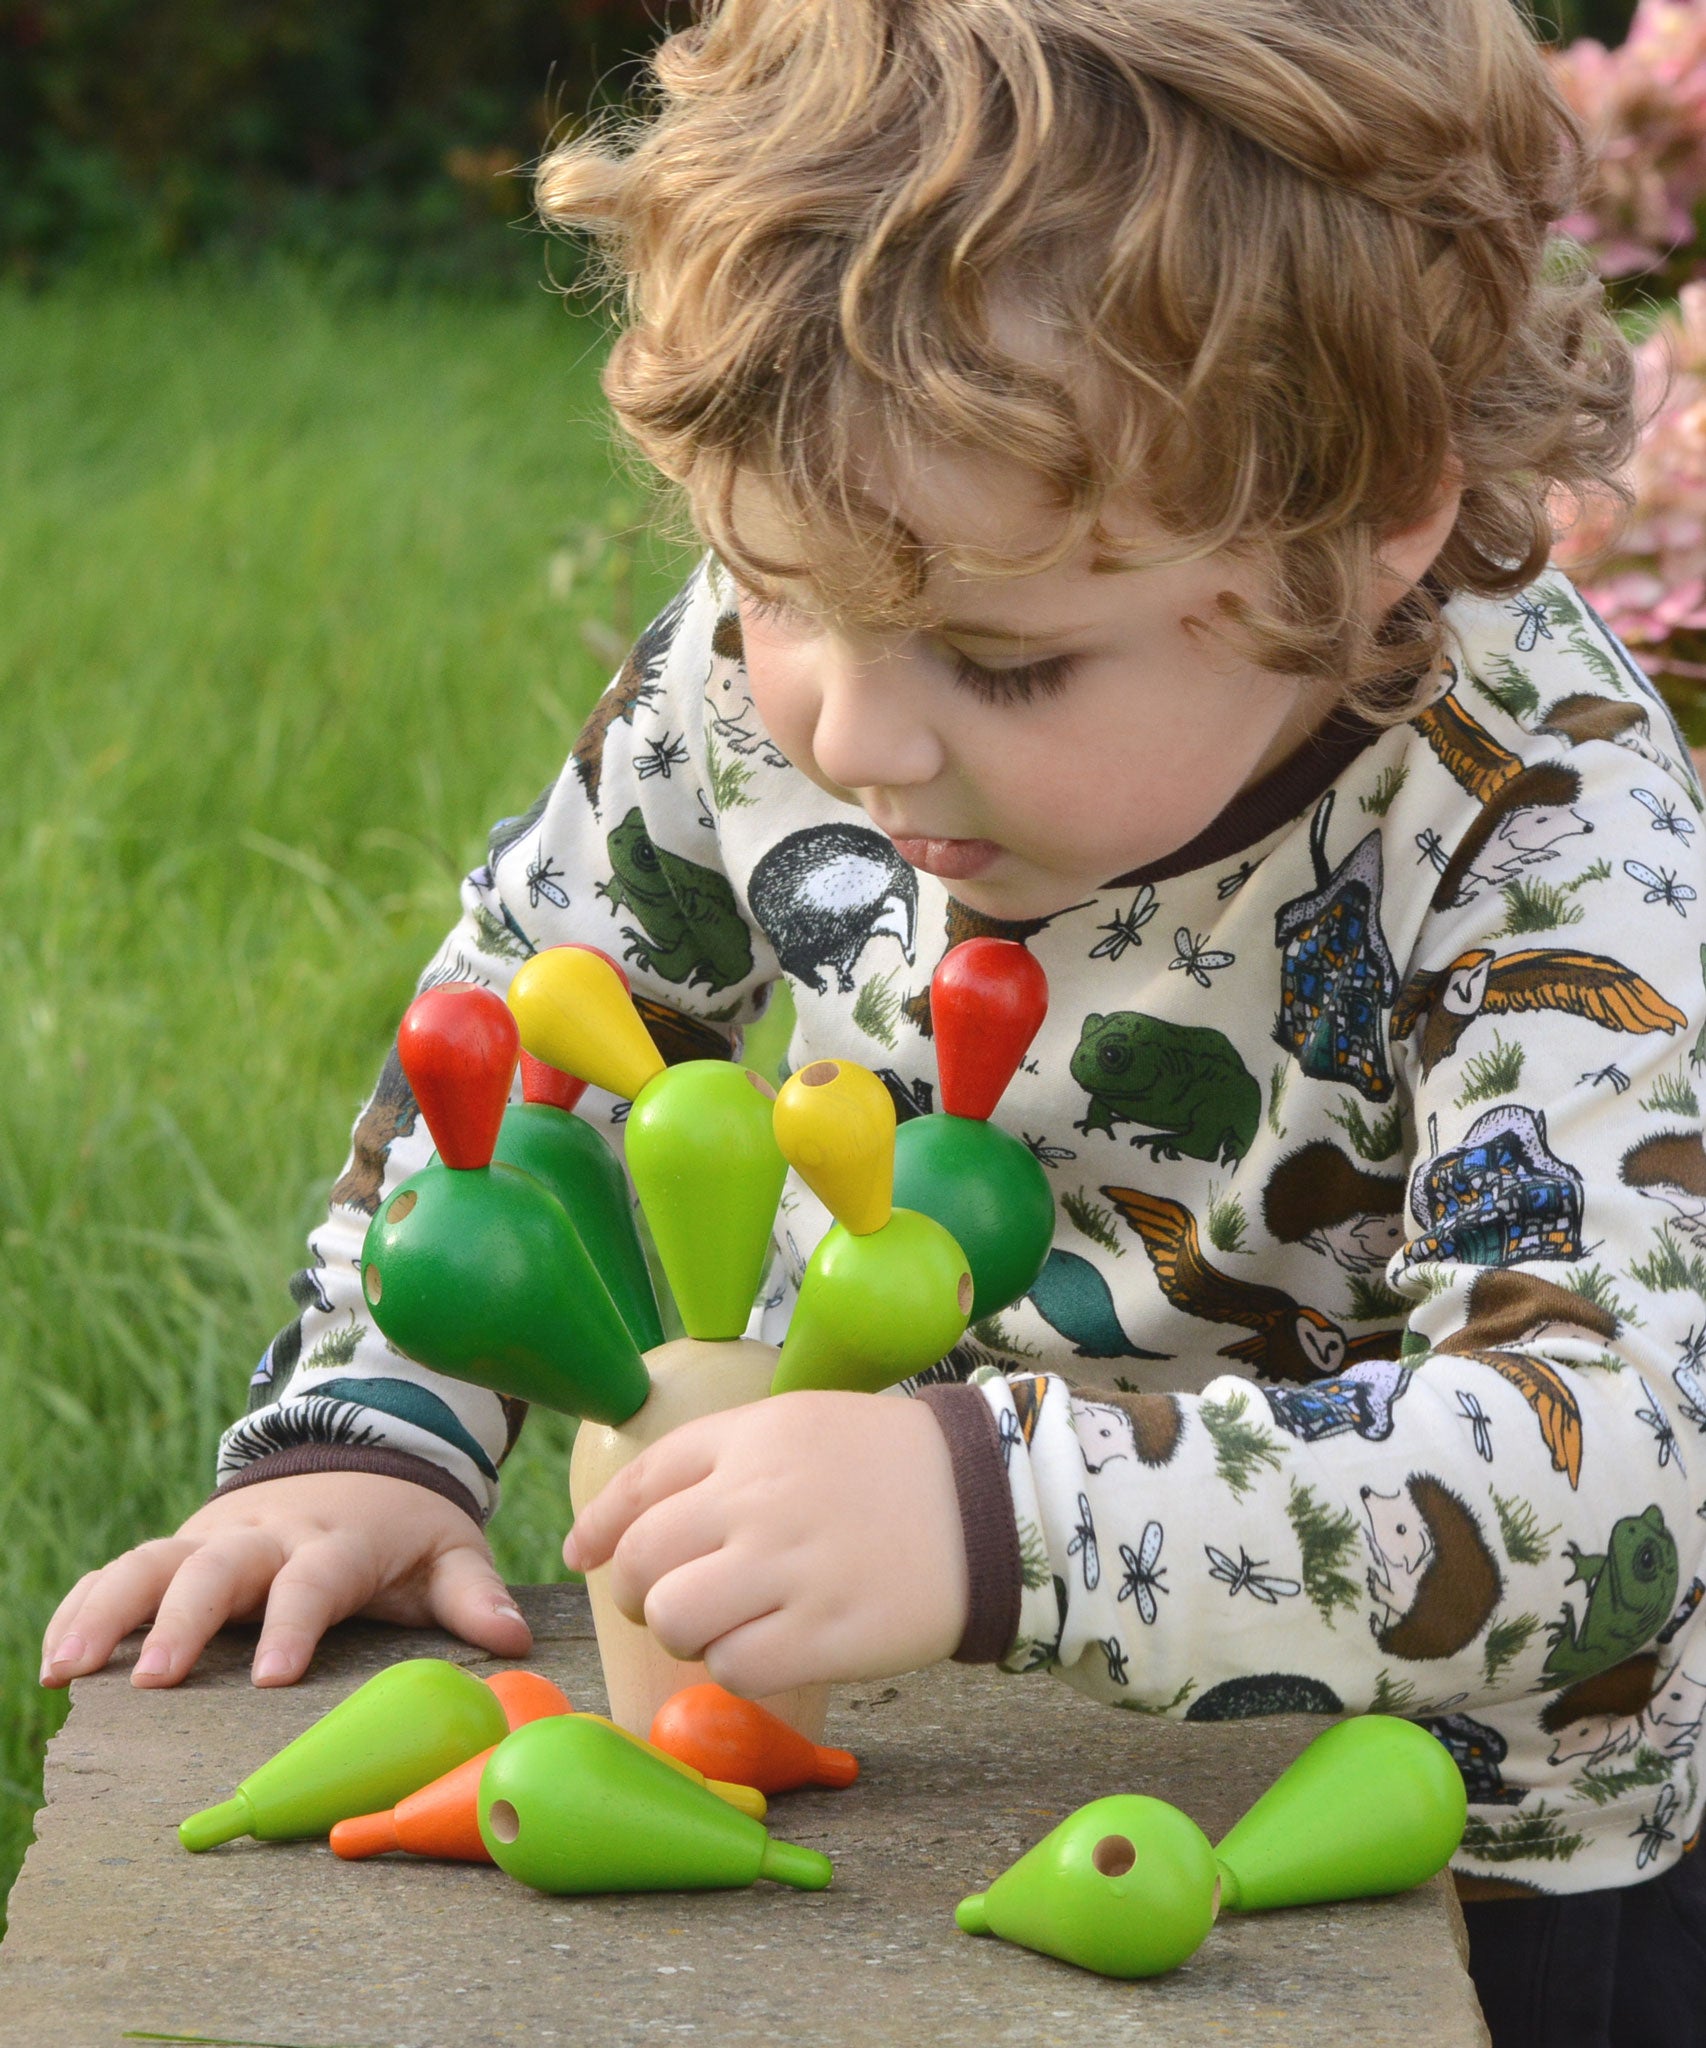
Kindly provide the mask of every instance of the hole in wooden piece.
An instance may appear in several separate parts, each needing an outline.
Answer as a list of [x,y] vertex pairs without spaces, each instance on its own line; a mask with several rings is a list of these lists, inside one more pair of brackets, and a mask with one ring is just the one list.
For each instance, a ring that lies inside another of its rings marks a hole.
[[1098,1841],[1092,1852],[1092,1862],[1097,1871],[1106,1876],[1115,1877],[1126,1874],[1133,1866],[1136,1860],[1135,1847],[1129,1839],[1121,1835],[1109,1835]]
[[964,1314],[969,1314],[973,1301],[975,1292],[972,1277],[969,1272],[963,1272],[960,1279],[957,1294],[959,1310]]
[[500,1800],[493,1803],[488,1816],[491,1831],[497,1840],[506,1844],[513,1843],[519,1836],[519,1818],[515,1808],[509,1801]]
[[375,1264],[370,1263],[364,1270],[363,1279],[364,1292],[370,1304],[378,1304],[382,1295],[382,1282],[379,1270]]
[[811,1064],[801,1071],[798,1077],[803,1086],[816,1088],[827,1085],[837,1078],[840,1065],[834,1061],[819,1061]]
[[761,1095],[770,1100],[774,1100],[776,1091],[762,1076],[750,1070],[745,1070],[747,1080]]
[[418,1201],[418,1190],[406,1190],[394,1198],[387,1213],[388,1222],[400,1223],[411,1214]]

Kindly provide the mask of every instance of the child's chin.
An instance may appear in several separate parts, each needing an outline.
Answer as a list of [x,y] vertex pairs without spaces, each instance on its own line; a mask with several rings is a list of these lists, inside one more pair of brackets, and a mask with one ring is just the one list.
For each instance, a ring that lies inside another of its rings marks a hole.
[[1017,860],[1004,860],[997,871],[986,876],[951,882],[946,885],[954,899],[972,911],[998,922],[1017,923],[1046,920],[1067,909],[1085,903],[1098,893],[1095,885],[1075,887],[1054,876],[1025,871]]

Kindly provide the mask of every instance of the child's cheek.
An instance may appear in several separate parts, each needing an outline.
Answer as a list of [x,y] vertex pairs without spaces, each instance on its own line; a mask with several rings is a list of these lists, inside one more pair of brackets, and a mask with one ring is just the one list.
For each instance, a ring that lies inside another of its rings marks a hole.
[[818,772],[811,751],[820,705],[810,652],[759,629],[748,633],[746,641],[747,678],[754,706],[771,738],[793,766],[833,796],[851,801],[850,794]]

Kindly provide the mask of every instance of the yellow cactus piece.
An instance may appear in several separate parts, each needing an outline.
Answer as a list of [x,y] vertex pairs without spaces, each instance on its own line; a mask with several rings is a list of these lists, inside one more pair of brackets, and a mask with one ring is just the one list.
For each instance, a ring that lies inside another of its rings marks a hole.
[[885,1086],[868,1068],[848,1060],[820,1060],[792,1075],[778,1094],[774,1114],[775,1137],[785,1157],[851,1235],[864,1236],[881,1229],[891,1215],[896,1121],[893,1103]]
[[536,1058],[622,1098],[633,1100],[647,1083],[664,1070],[664,1062],[632,1002],[620,976],[608,959],[590,948],[566,945],[544,950],[522,965],[511,983],[508,998],[525,1049]]

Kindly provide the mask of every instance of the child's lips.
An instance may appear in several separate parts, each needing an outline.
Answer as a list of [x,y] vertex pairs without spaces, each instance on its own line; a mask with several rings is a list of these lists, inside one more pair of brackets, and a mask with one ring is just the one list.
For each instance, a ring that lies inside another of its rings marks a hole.
[[892,841],[904,861],[914,868],[946,880],[969,880],[983,875],[1003,851],[997,843],[982,839],[959,839],[891,834]]

